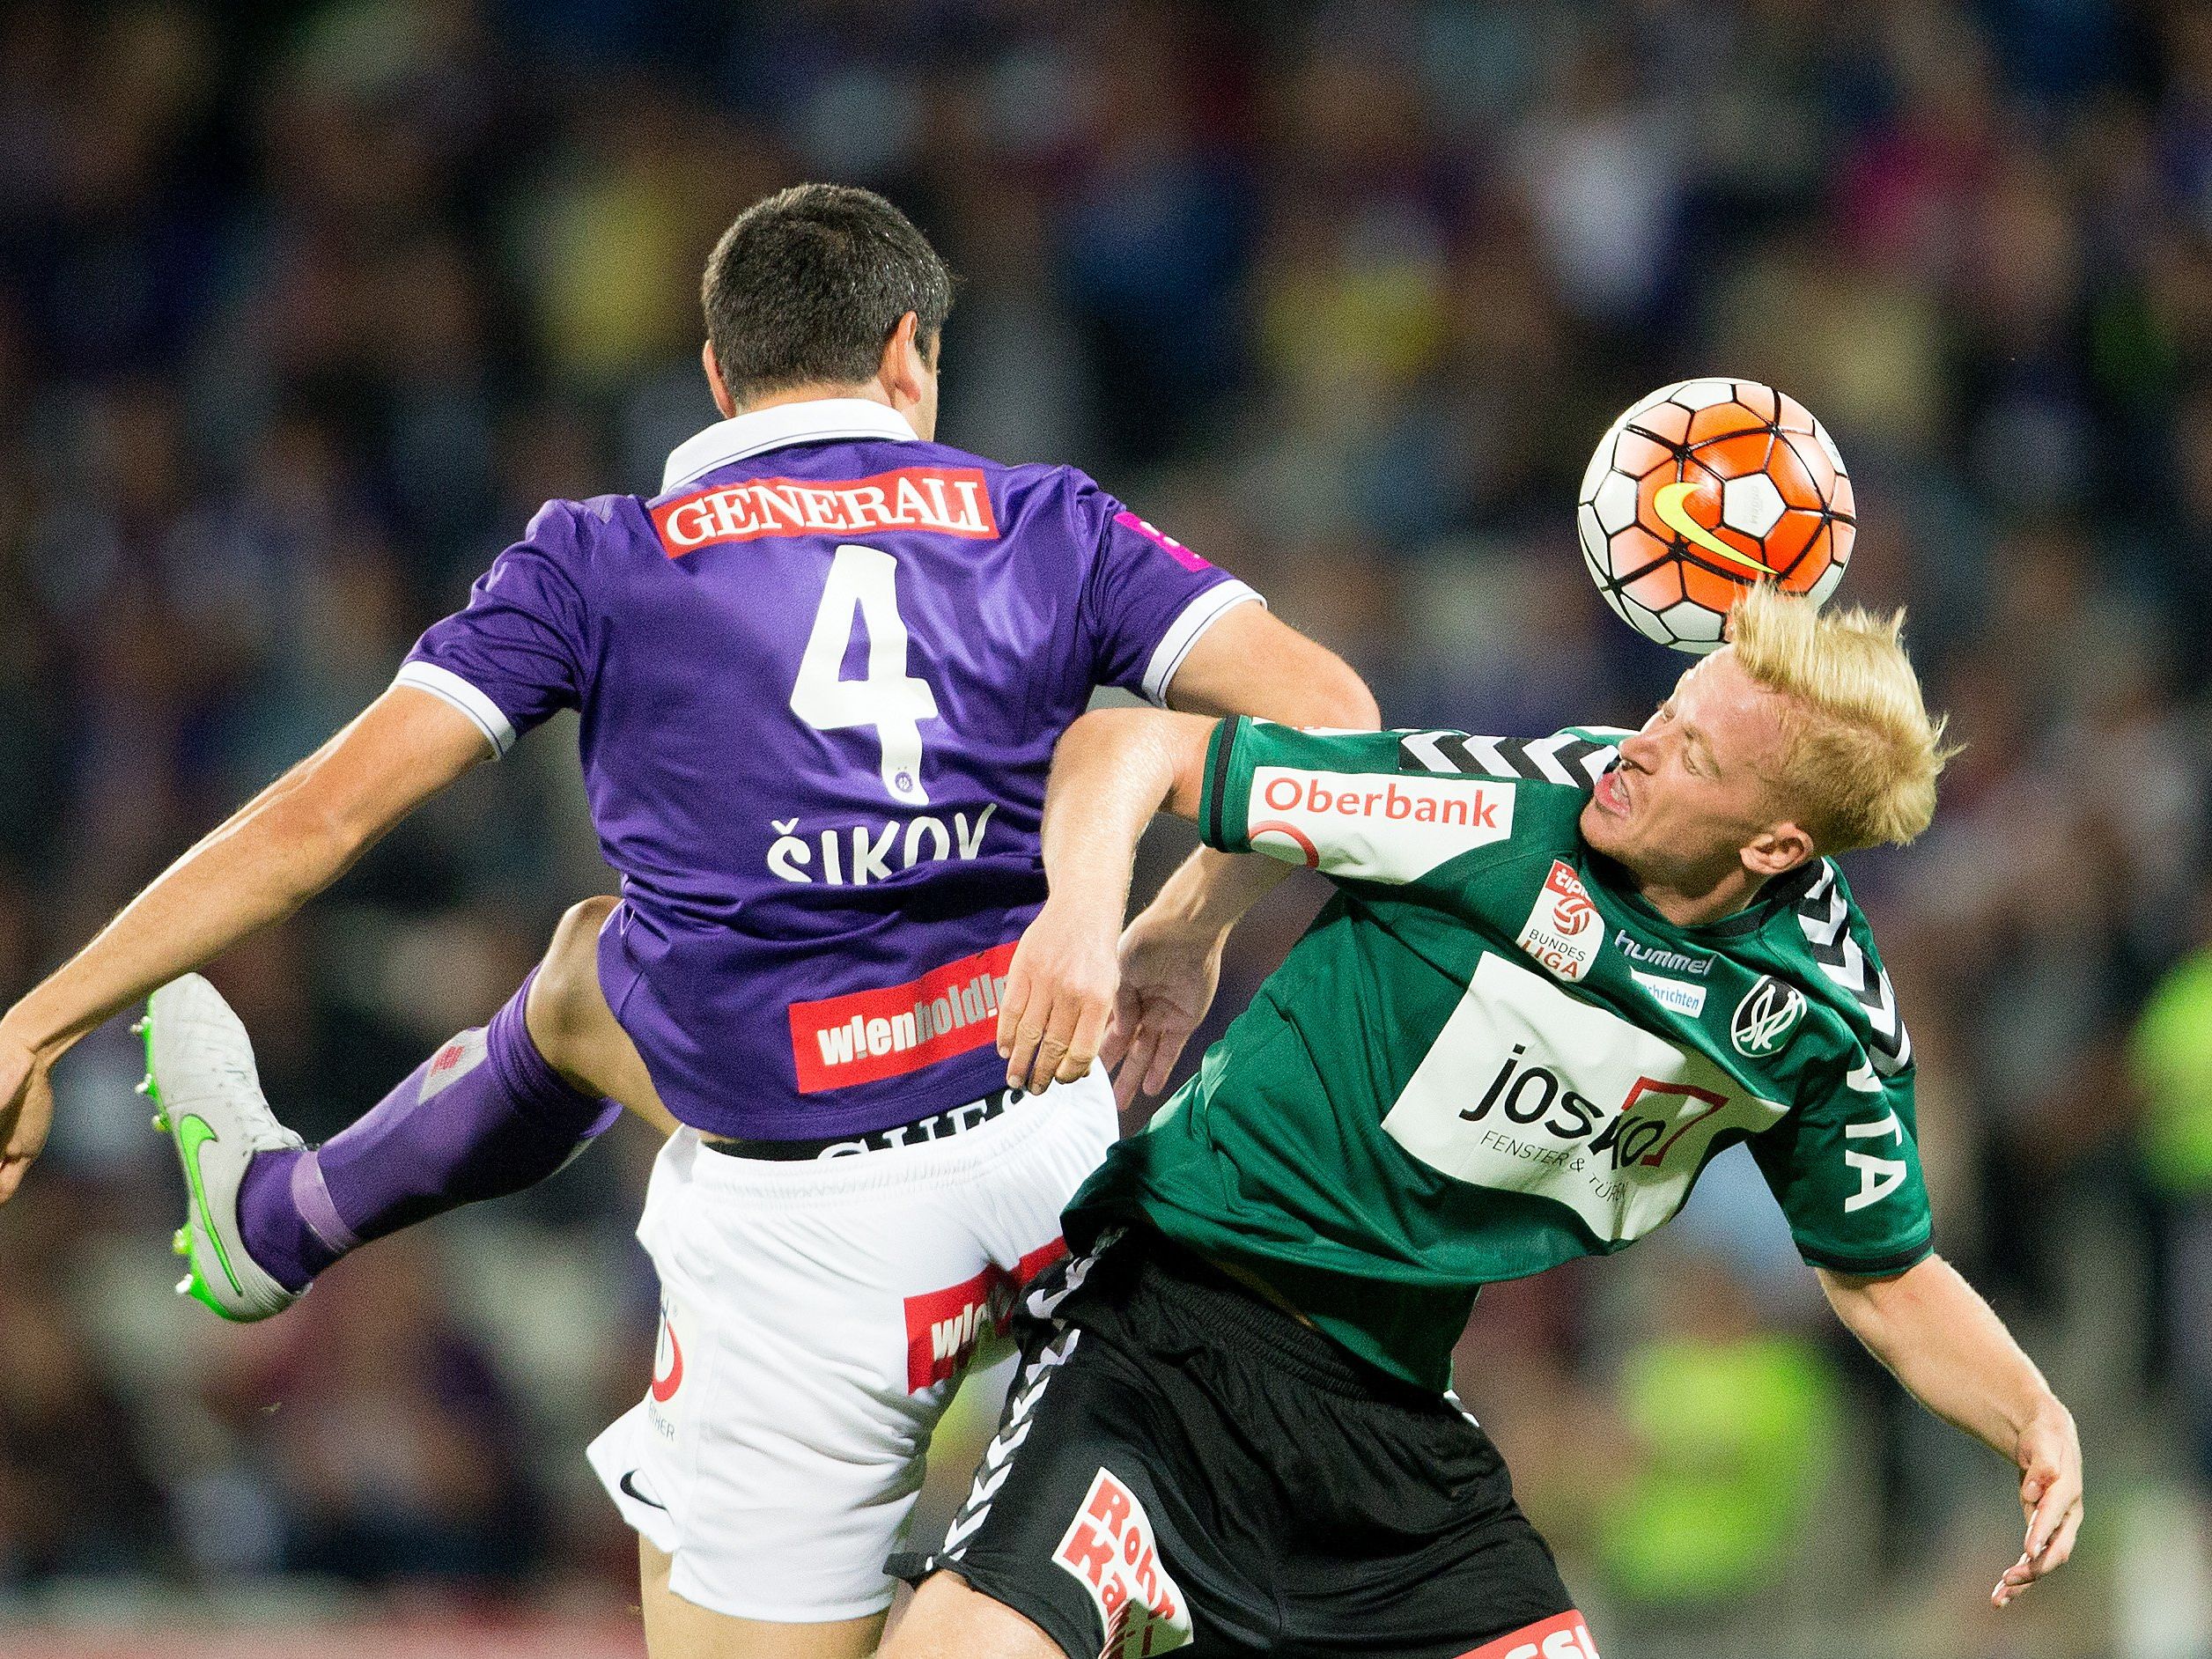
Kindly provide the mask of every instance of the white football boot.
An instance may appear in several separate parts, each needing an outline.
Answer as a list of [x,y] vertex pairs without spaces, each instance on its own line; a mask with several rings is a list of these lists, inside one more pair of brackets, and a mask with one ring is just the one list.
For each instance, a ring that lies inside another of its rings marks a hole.
[[237,1214],[238,1191],[255,1152],[303,1147],[305,1142],[275,1118],[261,1089],[249,1036],[235,1014],[205,977],[191,973],[155,991],[137,1030],[144,1038],[148,1074],[139,1088],[158,1105],[153,1127],[173,1136],[189,1197],[187,1222],[176,1234],[173,1248],[188,1259],[190,1271],[176,1287],[228,1320],[257,1321],[288,1309],[302,1293],[287,1289],[254,1261],[244,1245]]

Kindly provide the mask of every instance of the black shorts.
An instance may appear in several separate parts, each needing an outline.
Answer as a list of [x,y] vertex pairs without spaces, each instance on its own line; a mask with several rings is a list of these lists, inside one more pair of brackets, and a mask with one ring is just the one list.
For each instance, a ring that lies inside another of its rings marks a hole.
[[1402,1655],[1405,1659],[1596,1659],[1547,1547],[1515,1505],[1505,1465],[1487,1435],[1449,1399],[1392,1379],[1158,1235],[1139,1230],[1053,1270],[1033,1289],[1016,1324],[1022,1360],[999,1430],[942,1546],[911,1574],[946,1569],[1036,1623],[1072,1659],[1161,1654],[1195,1638],[1198,1659],[1239,1655]]

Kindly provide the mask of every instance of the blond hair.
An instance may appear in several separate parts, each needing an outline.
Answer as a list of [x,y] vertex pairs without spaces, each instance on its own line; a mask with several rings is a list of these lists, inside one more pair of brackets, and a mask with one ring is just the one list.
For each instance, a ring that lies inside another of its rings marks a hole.
[[1776,790],[1822,852],[1839,852],[1884,843],[1904,845],[1927,829],[1935,811],[1937,778],[1952,752],[1943,741],[1946,721],[1928,715],[1917,675],[1901,645],[1902,608],[1884,617],[1858,608],[1823,615],[1811,601],[1762,582],[1745,594],[1733,613],[1729,634],[1736,660],[1754,681],[1781,696],[1790,706]]

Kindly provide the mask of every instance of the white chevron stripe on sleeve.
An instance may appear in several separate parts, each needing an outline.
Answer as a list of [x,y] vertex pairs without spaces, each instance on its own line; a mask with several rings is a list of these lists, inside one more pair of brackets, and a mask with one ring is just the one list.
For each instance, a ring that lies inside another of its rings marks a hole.
[[1509,778],[1522,775],[1521,769],[1509,761],[1500,748],[1501,740],[1495,737],[1481,737],[1470,735],[1464,740],[1466,747],[1480,769],[1498,776]]
[[1545,780],[1571,786],[1577,784],[1577,778],[1559,758],[1560,750],[1570,746],[1578,746],[1585,741],[1570,732],[1562,732],[1547,737],[1530,741],[1524,747],[1525,753]]
[[1439,740],[1443,734],[1434,732],[1405,734],[1401,739],[1401,750],[1409,753],[1429,771],[1442,773],[1457,772],[1460,769],[1459,763],[1442,750]]

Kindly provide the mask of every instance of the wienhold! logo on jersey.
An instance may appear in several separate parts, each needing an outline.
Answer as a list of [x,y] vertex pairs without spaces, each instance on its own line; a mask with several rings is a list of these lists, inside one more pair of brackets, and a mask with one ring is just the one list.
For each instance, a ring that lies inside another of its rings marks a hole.
[[1253,850],[1344,878],[1409,881],[1471,848],[1508,839],[1512,833],[1515,785],[1508,782],[1408,775],[1336,773],[1261,766],[1254,771],[1247,809],[1247,840]]
[[1604,925],[1582,881],[1571,866],[1555,859],[1527,920],[1515,941],[1552,973],[1567,981],[1579,981],[1595,963],[1604,940]]
[[1183,1647],[1191,1641],[1191,1617],[1179,1589],[1158,1557],[1155,1531],[1141,1502],[1122,1480],[1101,1466],[1076,1515],[1053,1552],[1053,1562],[1084,1584],[1100,1611],[1106,1629],[1100,1659],[1138,1659]]
[[1382,1122],[1384,1131],[1410,1154],[1446,1175],[1473,1185],[1544,1198],[1570,1207],[1599,1238],[1622,1242],[1640,1237],[1673,1215],[1684,1201],[1714,1136],[1729,1131],[1757,1132],[1784,1116],[1784,1105],[1751,1095],[1715,1060],[1579,998],[1502,954],[1484,955],[1468,991]]
[[999,534],[984,474],[976,468],[909,468],[856,480],[827,482],[766,478],[715,486],[673,499],[651,509],[651,518],[668,558],[677,558],[704,547],[773,537],[859,534],[888,530],[925,531],[972,539],[995,539]]
[[963,1368],[986,1328],[1004,1331],[1020,1294],[1039,1273],[1068,1252],[1064,1238],[1057,1238],[1021,1257],[1012,1272],[994,1264],[970,1279],[945,1288],[904,1298],[910,1393],[952,1380]]
[[999,999],[1016,946],[1012,941],[935,969],[902,984],[789,1005],[788,1014],[799,1091],[811,1093],[910,1073],[992,1043],[996,1036]]

